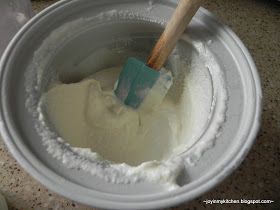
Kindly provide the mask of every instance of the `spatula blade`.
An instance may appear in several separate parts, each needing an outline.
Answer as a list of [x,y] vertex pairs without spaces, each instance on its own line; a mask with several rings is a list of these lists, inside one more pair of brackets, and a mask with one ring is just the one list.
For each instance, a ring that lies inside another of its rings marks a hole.
[[160,76],[160,73],[145,65],[145,63],[135,58],[129,58],[124,66],[119,78],[115,91],[116,96],[121,100],[124,104],[137,109],[143,100]]

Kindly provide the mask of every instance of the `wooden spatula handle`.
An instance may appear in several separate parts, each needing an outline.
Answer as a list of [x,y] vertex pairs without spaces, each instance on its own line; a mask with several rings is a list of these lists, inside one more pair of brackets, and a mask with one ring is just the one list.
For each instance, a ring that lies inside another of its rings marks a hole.
[[178,40],[195,14],[199,8],[203,0],[180,0],[180,1],[171,19],[168,23],[164,31],[157,42],[150,55],[147,61],[147,66],[148,66],[156,70],[160,70],[164,64],[167,58],[170,54],[175,46]]

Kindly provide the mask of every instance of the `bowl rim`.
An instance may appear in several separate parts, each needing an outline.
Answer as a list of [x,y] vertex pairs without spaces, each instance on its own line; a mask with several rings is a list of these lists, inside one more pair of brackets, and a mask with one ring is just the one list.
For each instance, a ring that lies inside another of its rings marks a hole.
[[[20,142],[20,137],[13,131],[12,126],[7,121],[9,114],[5,112],[5,100],[8,96],[5,92],[5,71],[7,71],[6,65],[15,47],[24,34],[39,20],[50,13],[55,9],[65,6],[66,4],[70,4],[77,0],[62,0],[52,5],[36,15],[22,27],[9,44],[3,54],[0,61],[0,89],[1,93],[0,116],[0,133],[9,150],[22,167],[34,178],[51,190],[72,200],[89,205],[104,208],[131,209],[145,209],[169,207],[183,202],[187,202],[199,196],[213,188],[223,180],[237,168],[245,158],[254,142],[260,126],[262,105],[261,101],[262,95],[260,80],[256,67],[252,58],[245,46],[233,31],[228,27],[221,23],[214,15],[204,8],[200,8],[199,13],[207,17],[208,21],[212,22],[215,27],[220,27],[234,43],[239,49],[251,72],[255,92],[256,96],[254,104],[255,107],[250,127],[246,134],[246,140],[240,147],[238,152],[223,168],[219,167],[201,178],[194,183],[188,184],[188,188],[183,187],[178,190],[152,195],[147,200],[147,196],[133,196],[128,199],[126,195],[118,195],[100,192],[87,189],[81,193],[75,187],[80,186],[69,181],[60,176],[53,171],[42,164],[34,155],[30,153],[27,147]],[[175,4],[177,0],[169,0]],[[194,184],[198,187],[192,189]]]

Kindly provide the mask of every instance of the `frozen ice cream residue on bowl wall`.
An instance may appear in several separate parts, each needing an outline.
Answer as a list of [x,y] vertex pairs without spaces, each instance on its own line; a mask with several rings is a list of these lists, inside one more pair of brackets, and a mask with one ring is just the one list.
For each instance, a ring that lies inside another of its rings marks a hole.
[[[87,20],[81,19],[65,24],[51,33],[36,52],[29,73],[37,74],[27,77],[38,78],[35,85],[27,79],[26,85],[30,96],[27,100],[27,106],[37,118],[38,130],[51,154],[65,163],[68,167],[81,168],[99,177],[115,183],[128,183],[146,181],[158,183],[173,189],[178,187],[177,178],[185,164],[195,164],[194,160],[198,160],[204,151],[212,146],[225,118],[227,94],[224,83],[223,73],[205,44],[183,36],[181,43],[174,51],[170,57],[166,67],[171,70],[174,77],[174,83],[163,102],[155,102],[155,96],[147,97],[138,110],[123,106],[113,94],[114,83],[120,71],[120,67],[114,67],[114,61],[121,57],[123,61],[130,53],[145,57],[145,52],[138,48],[132,50],[134,42],[148,50],[151,37],[132,36],[126,37],[120,37],[116,40],[124,39],[123,44],[110,43],[107,47],[102,47],[91,54],[81,58],[72,73],[55,74],[39,100],[34,103],[34,91],[40,90],[34,88],[42,85],[44,77],[38,69],[45,69],[43,60],[52,52],[56,52],[57,43],[67,43],[71,45],[71,36],[65,38],[65,33],[70,33],[72,29],[83,31],[93,23],[96,18],[100,20],[99,16]],[[102,14],[110,24],[111,18],[128,19],[124,12],[110,11]],[[90,67],[86,62],[97,63],[102,59],[106,61],[105,65],[113,67],[103,69],[96,67],[97,73],[90,73]],[[139,22],[149,25],[151,20],[141,20],[145,17],[130,16],[131,21]],[[83,68],[86,64],[89,71],[83,76],[73,74],[83,74]],[[203,135],[209,126],[210,120],[212,128],[207,135]],[[198,148],[188,153],[188,149],[193,146]],[[154,103],[160,105],[156,108],[150,105]],[[49,128],[48,124],[54,127],[54,131]],[[65,83],[65,77],[71,78]],[[58,132],[53,139],[53,132]],[[67,142],[67,147],[60,142]],[[30,107],[30,102],[36,105]]]

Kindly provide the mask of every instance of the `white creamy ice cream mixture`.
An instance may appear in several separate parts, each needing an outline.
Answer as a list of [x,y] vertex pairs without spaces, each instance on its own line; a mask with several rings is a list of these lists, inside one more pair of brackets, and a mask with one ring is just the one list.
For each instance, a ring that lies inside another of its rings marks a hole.
[[[206,44],[182,37],[192,45],[195,52],[186,58],[181,58],[175,49],[169,60],[170,65],[168,70],[172,71],[173,79],[173,84],[163,101],[153,101],[150,96],[146,97],[154,103],[144,104],[137,110],[124,106],[114,95],[113,90],[121,69],[120,66],[103,69],[93,72],[91,76],[84,78],[80,81],[67,84],[57,80],[51,83],[35,104],[33,96],[28,97],[26,104],[37,120],[37,129],[49,153],[71,168],[79,168],[112,183],[133,183],[145,181],[160,184],[170,190],[179,187],[176,180],[181,172],[195,163],[205,151],[213,146],[216,138],[225,119],[226,105],[227,96],[222,72]],[[56,34],[53,38],[44,42],[33,58],[38,61],[31,68],[39,68],[40,55],[44,54],[44,50],[60,36]],[[27,92],[37,91],[27,84]],[[210,120],[213,126],[209,127]]]

